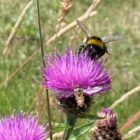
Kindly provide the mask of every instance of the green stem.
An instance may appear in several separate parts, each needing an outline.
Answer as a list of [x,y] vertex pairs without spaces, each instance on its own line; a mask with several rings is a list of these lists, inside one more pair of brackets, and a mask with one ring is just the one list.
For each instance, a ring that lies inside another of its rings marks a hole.
[[66,123],[69,127],[69,128],[65,130],[62,140],[68,140],[74,128],[77,118],[76,116],[70,114],[66,114]]
[[[39,0],[36,0],[37,8],[38,23],[39,32],[40,42],[41,53],[43,65],[43,67],[47,67],[46,66],[44,58],[44,51],[42,37],[41,25],[40,20],[40,13]],[[50,140],[53,140],[52,134],[52,130],[51,117],[50,105],[49,96],[48,90],[46,89],[47,102],[47,106],[48,118],[49,124],[50,134],[49,132],[50,136]]]

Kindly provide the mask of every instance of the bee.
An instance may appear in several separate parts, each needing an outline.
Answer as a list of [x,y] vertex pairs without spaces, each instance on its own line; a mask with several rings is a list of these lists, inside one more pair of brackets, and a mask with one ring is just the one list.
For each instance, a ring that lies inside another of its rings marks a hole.
[[90,35],[86,32],[88,31],[87,28],[86,29],[83,23],[78,20],[77,19],[77,23],[82,30],[86,35],[86,38],[84,40],[82,45],[81,43],[78,53],[79,54],[86,52],[87,52],[87,54],[93,61],[93,59],[97,59],[101,57],[106,53],[109,54],[107,49],[106,44],[112,41],[116,41],[122,38],[119,36],[108,35],[108,36],[102,38],[95,36],[88,36]]
[[92,59],[97,59],[104,55],[106,53],[108,53],[107,47],[106,46],[102,39],[96,36],[90,36],[92,37],[87,37],[86,40],[84,40],[83,44],[80,46],[78,54],[82,53],[87,52],[87,55]]
[[86,96],[86,95],[90,95],[89,96],[94,94],[101,90],[103,88],[99,86],[91,88],[90,87],[85,89],[78,87],[77,86],[74,90],[74,94],[77,105],[78,108],[86,107],[85,108],[87,107],[86,102],[86,98],[85,100]]
[[80,107],[80,108],[85,106],[85,97],[83,92],[82,89],[78,88],[75,88],[74,90],[74,94],[76,102],[77,102],[77,106]]

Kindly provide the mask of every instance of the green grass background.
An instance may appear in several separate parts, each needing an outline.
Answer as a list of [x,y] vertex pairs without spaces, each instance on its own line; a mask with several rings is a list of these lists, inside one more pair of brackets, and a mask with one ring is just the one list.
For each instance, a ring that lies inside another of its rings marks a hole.
[[[85,23],[94,35],[100,36],[104,36],[108,34],[115,34],[120,35],[124,38],[121,41],[115,42],[108,46],[108,50],[112,54],[104,57],[108,57],[107,68],[112,76],[112,89],[104,95],[95,97],[95,103],[91,110],[95,113],[101,109],[101,108],[110,106],[113,102],[122,96],[122,95],[140,84],[140,2],[137,0],[103,0],[98,8],[98,14],[85,22]],[[6,80],[9,74],[22,64],[25,59],[32,54],[35,49],[39,47],[39,40],[37,20],[36,7],[35,1],[26,15],[13,41],[10,46],[10,52],[8,56],[4,56],[2,53],[5,47],[5,43],[14,25],[24,6],[27,4],[28,0],[24,0],[20,1],[16,0],[2,0],[0,3],[0,83]],[[5,83],[0,89],[0,116],[11,114],[14,112],[19,112],[23,111],[28,112],[34,111],[35,112],[39,111],[41,122],[47,121],[46,99],[45,95],[41,90],[40,83],[42,78],[41,71],[42,70],[41,55],[39,54],[17,74],[10,80]],[[40,5],[41,9],[41,22],[43,34],[43,40],[44,42],[55,33],[55,27],[57,22],[59,7],[59,0],[54,0],[50,1],[42,0]],[[118,126],[121,127],[126,121],[128,119],[140,109],[140,97],[138,93],[126,100],[114,109],[118,115]],[[82,38],[85,34],[81,32],[80,36],[73,30],[71,30],[56,41],[48,46],[49,47],[44,49],[46,54],[52,52],[56,48],[59,50],[64,50],[68,44],[78,45],[82,42]],[[69,23],[84,13],[92,1],[86,0],[82,1],[78,0],[73,2],[73,5],[68,15],[65,19],[66,23]],[[59,112],[56,104],[51,104],[53,109],[53,121],[63,121],[63,115],[57,115]],[[125,131],[127,131],[135,126],[140,125],[140,120],[137,120],[130,128]],[[75,35],[76,39],[74,41],[70,38]]]

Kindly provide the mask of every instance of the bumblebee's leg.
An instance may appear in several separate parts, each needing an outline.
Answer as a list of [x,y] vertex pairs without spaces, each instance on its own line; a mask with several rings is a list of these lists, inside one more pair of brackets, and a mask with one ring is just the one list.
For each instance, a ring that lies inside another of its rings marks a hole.
[[81,44],[79,50],[78,49],[78,53],[79,55],[82,51],[83,53],[83,51],[85,47],[83,44]]
[[99,54],[95,56],[95,59],[99,59],[103,54]]

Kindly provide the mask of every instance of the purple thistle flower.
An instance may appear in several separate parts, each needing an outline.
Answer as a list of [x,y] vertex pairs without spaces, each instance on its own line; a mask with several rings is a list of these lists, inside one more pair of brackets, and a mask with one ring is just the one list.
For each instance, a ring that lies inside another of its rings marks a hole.
[[47,137],[47,135],[45,131],[45,127],[42,127],[44,126],[38,124],[37,117],[34,117],[30,115],[31,116],[26,117],[23,115],[15,115],[17,116],[5,117],[0,120],[0,140],[45,140]]
[[75,89],[78,88],[82,89],[85,95],[88,96],[93,96],[98,93],[103,93],[109,89],[110,89],[110,85],[111,81],[109,76],[105,70],[103,69],[102,62],[97,60],[91,60],[85,53],[77,54],[73,54],[71,50],[67,49],[66,53],[63,55],[58,54],[51,56],[47,57],[46,62],[47,62],[47,66],[43,71],[43,86],[46,88],[53,90],[56,94],[58,98],[67,98],[73,96],[74,94]]

